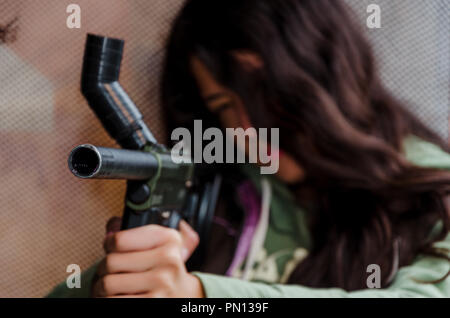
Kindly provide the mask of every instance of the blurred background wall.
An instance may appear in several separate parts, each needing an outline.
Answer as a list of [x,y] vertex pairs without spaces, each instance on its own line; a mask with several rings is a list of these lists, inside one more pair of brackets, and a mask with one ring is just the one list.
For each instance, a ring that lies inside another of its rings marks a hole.
[[[80,93],[80,78],[86,33],[89,32],[126,39],[121,82],[140,109],[157,138],[162,139],[164,134],[158,103],[158,77],[162,56],[163,42],[173,16],[182,0],[88,0],[73,1],[57,0],[23,1],[8,0],[0,2],[0,24],[5,24],[17,17],[16,41],[0,45],[0,284],[0,297],[43,296],[54,285],[67,277],[66,267],[73,262],[85,269],[102,255],[102,245],[105,223],[110,216],[122,214],[125,185],[123,181],[79,181],[67,169],[67,157],[73,147],[83,142],[110,147],[118,147],[107,135]],[[66,6],[75,2],[81,6],[81,29],[66,28]]]
[[[106,134],[80,93],[79,86],[85,37],[88,32],[126,39],[125,52],[120,81],[144,115],[147,123],[159,140],[163,140],[165,134],[158,102],[158,79],[164,41],[172,19],[183,0],[39,0],[0,0],[0,25],[5,25],[17,17],[16,41],[0,44],[0,284],[0,297],[39,297],[45,295],[54,285],[67,277],[66,266],[73,263],[80,265],[83,270],[102,256],[102,244],[105,223],[110,216],[122,214],[125,185],[122,181],[79,181],[67,169],[67,156],[73,147],[82,143],[91,143],[108,147],[117,147]],[[446,0],[371,1],[361,0],[345,0],[353,6],[364,27],[369,3],[381,4],[382,12],[382,29],[367,30],[377,53],[385,82],[397,94],[409,102],[411,108],[432,128],[444,137],[448,136],[450,57],[450,3]],[[81,6],[81,29],[68,29],[66,8],[71,2]]]

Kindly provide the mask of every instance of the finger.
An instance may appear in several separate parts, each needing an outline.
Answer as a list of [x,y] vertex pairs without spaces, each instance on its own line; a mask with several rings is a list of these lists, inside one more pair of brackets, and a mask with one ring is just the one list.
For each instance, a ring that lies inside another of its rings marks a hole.
[[181,255],[180,247],[175,245],[163,245],[154,249],[136,252],[120,253],[109,253],[100,263],[97,269],[97,275],[101,277],[112,274],[136,272],[143,272],[151,270],[157,267],[168,266],[176,266],[184,262]]
[[182,257],[184,262],[186,262],[194,251],[198,245],[200,240],[198,234],[186,221],[182,220],[180,223],[179,228],[183,243],[182,252]]
[[105,297],[107,298],[147,298],[148,296],[148,294],[147,293],[143,293],[141,294],[125,295],[120,295],[110,296]]
[[169,289],[170,283],[167,274],[164,270],[156,270],[142,273],[127,273],[107,275],[99,279],[93,286],[93,297],[105,297],[127,295],[154,294],[158,291],[163,291]]
[[139,294],[148,292],[150,286],[149,281],[146,276],[147,273],[124,273],[122,274],[118,274],[108,275],[101,278],[94,284],[93,289],[93,297],[105,297],[119,295]]
[[180,234],[176,230],[153,224],[118,232],[106,237],[105,240],[104,246],[106,253],[139,251],[152,249],[167,243],[179,244],[181,247],[182,241]]
[[106,234],[105,238],[103,242],[103,248],[106,254],[107,251],[106,248],[106,239],[108,236],[112,236],[115,233],[119,231],[120,231],[121,226],[122,218],[118,217],[113,217],[109,219],[106,225]]
[[106,225],[106,234],[113,233],[120,231],[122,220],[122,218],[120,217],[113,217],[109,219]]

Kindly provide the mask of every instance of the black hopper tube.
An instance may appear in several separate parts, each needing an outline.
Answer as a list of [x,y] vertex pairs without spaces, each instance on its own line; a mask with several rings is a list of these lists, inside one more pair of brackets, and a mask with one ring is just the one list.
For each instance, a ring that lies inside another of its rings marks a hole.
[[81,89],[82,93],[88,102],[90,107],[101,121],[103,125],[111,137],[116,140],[121,147],[125,149],[140,150],[147,144],[151,144],[156,145],[157,143],[153,135],[143,121],[142,116],[136,106],[118,82],[119,81],[120,67],[122,59],[124,44],[123,40],[88,34],[86,42],[81,81]]

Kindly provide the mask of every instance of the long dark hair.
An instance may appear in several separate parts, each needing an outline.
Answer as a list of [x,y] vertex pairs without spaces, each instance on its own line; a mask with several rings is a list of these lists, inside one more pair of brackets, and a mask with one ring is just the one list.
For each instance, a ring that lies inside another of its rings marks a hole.
[[[190,126],[194,118],[203,119],[204,125],[219,126],[217,120],[206,110],[189,68],[189,58],[194,55],[206,65],[218,81],[238,94],[242,99],[255,127],[280,127],[280,146],[300,163],[306,172],[306,180],[293,189],[300,204],[307,204],[305,193],[310,193],[308,198],[314,202],[309,213],[313,247],[306,259],[300,263],[290,276],[289,283],[301,284],[314,287],[338,287],[349,290],[366,288],[367,268],[368,264],[377,264],[381,267],[382,287],[389,285],[398,267],[409,265],[420,252],[448,258],[432,247],[433,243],[444,238],[450,228],[450,213],[446,200],[450,186],[450,173],[441,170],[419,167],[408,162],[402,153],[402,144],[406,137],[413,135],[446,148],[445,143],[414,116],[384,88],[378,76],[372,50],[344,1],[326,0],[188,0],[176,19],[169,39],[162,83],[162,103],[166,113],[168,127]],[[234,52],[255,52],[265,64],[262,68],[250,71],[236,60]],[[429,239],[429,233],[439,220],[443,228],[436,237]]]

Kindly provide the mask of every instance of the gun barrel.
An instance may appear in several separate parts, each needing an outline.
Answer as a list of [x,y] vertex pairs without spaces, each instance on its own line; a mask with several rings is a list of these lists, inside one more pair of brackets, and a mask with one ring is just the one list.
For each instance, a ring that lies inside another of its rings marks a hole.
[[138,151],[98,147],[88,144],[78,146],[72,150],[68,160],[69,169],[77,177],[85,179],[116,179],[139,180],[147,180],[154,176],[158,169],[158,160],[150,153]]

